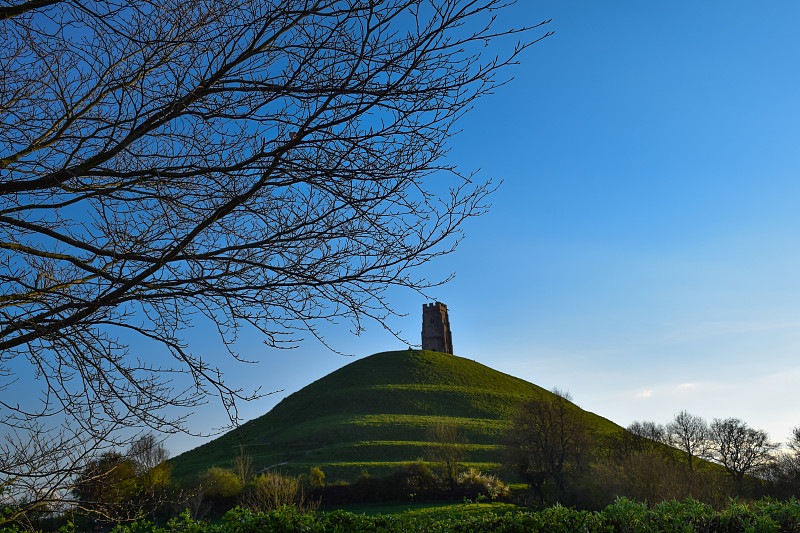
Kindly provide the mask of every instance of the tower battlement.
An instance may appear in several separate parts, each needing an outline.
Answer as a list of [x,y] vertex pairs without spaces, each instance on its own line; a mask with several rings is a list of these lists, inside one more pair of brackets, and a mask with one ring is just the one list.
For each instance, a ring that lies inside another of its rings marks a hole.
[[422,343],[422,349],[440,352],[444,353],[453,354],[453,347],[447,307],[444,303],[438,302],[433,303],[423,304]]

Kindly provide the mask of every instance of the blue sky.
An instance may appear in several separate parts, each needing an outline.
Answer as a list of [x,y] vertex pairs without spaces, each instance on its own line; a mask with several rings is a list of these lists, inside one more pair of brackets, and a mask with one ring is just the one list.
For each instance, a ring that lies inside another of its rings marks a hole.
[[[451,161],[465,172],[481,168],[480,177],[503,180],[488,215],[472,221],[460,249],[421,272],[433,278],[454,271],[457,278],[431,294],[449,305],[455,353],[541,385],[569,390],[579,405],[624,426],[637,419],[664,423],[683,408],[707,418],[737,416],[781,442],[800,421],[795,390],[800,382],[800,259],[798,255],[800,174],[800,68],[800,3],[601,1],[520,2],[500,15],[498,24],[531,25],[548,18],[555,34],[527,51],[512,72],[516,79],[476,105],[460,124],[463,131],[452,143]],[[254,366],[226,364],[229,382],[280,392],[240,407],[244,419],[260,416],[286,395],[352,361],[310,340],[292,352],[267,350],[256,336],[244,336],[238,347],[244,355],[262,360]],[[405,346],[375,324],[356,338],[345,324],[325,329],[334,346],[357,357]],[[399,291],[392,302],[405,316],[391,323],[413,341],[419,342],[422,298]],[[225,413],[213,402],[190,419],[197,431],[225,423]],[[178,435],[166,441],[174,455],[205,441]],[[196,328],[188,339],[214,350],[214,341]]]

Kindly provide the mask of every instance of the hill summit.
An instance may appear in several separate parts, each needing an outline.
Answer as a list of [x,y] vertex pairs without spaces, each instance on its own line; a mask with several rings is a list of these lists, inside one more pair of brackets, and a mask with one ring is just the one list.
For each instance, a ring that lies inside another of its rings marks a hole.
[[[231,467],[242,446],[251,457],[256,472],[275,467],[290,473],[306,472],[312,466],[319,466],[330,479],[352,480],[364,471],[374,475],[381,474],[403,463],[424,457],[432,427],[441,422],[455,423],[466,436],[467,465],[491,471],[499,466],[501,437],[519,403],[530,397],[554,398],[553,392],[468,359],[448,354],[424,350],[403,350],[379,353],[354,361],[288,396],[266,414],[172,460],[176,478],[187,478],[199,475],[211,466]],[[608,434],[622,429],[608,420],[573,406],[586,417],[586,422],[597,431]]]

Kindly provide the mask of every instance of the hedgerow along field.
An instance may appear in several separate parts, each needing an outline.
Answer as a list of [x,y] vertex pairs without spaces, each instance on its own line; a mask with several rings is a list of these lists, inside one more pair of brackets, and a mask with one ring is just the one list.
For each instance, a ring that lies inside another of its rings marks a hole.
[[156,528],[145,522],[117,527],[114,531],[121,533],[151,531],[155,533],[293,533],[297,532],[318,533],[413,533],[419,532],[442,533],[477,533],[482,532],[519,533],[668,533],[713,532],[792,533],[800,532],[800,502],[795,499],[784,502],[762,500],[746,505],[733,501],[723,510],[715,511],[708,505],[695,500],[661,502],[650,509],[646,504],[621,498],[601,511],[582,511],[556,506],[539,511],[509,511],[508,507],[476,504],[384,515],[357,514],[344,511],[302,513],[291,507],[265,513],[255,513],[237,508],[227,513],[220,522],[212,523],[195,521],[183,514],[169,522],[165,528]]
[[[431,426],[441,422],[453,422],[460,427],[467,439],[465,465],[490,473],[499,467],[501,438],[520,402],[529,398],[554,399],[553,393],[531,383],[495,370],[466,358],[423,350],[403,350],[376,354],[353,362],[288,396],[269,412],[206,444],[182,454],[171,461],[174,478],[188,483],[213,466],[231,468],[241,446],[252,459],[256,471],[275,466],[285,474],[298,475],[313,467],[321,468],[329,480],[353,481],[364,472],[380,476],[424,456]],[[625,430],[606,419],[572,405],[598,435],[617,435]]]

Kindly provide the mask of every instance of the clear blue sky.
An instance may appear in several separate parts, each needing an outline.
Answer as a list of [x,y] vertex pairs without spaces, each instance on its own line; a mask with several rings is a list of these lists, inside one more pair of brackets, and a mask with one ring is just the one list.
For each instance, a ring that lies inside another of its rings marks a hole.
[[[489,214],[471,222],[460,250],[426,269],[431,278],[455,270],[456,280],[432,293],[450,307],[455,353],[541,385],[569,390],[579,405],[624,426],[639,418],[665,423],[682,408],[707,418],[737,416],[782,442],[800,422],[796,390],[800,382],[800,149],[800,2],[523,1],[500,16],[499,24],[534,24],[546,18],[555,34],[527,51],[513,72],[516,80],[480,102],[461,124],[464,132],[453,141],[451,161],[467,172],[481,167],[481,176],[504,180]],[[244,336],[239,351],[262,362],[253,366],[226,364],[229,382],[281,392],[240,407],[244,419],[260,416],[286,395],[352,361],[310,341],[290,352],[265,349],[257,337]],[[358,357],[406,346],[375,325],[357,339],[346,326],[326,328],[333,345]],[[392,324],[418,344],[423,299],[400,292],[392,302],[408,315]],[[225,423],[224,413],[213,403],[192,418],[196,431]],[[166,442],[174,455],[205,441],[180,436]],[[197,328],[189,340],[214,346]]]

